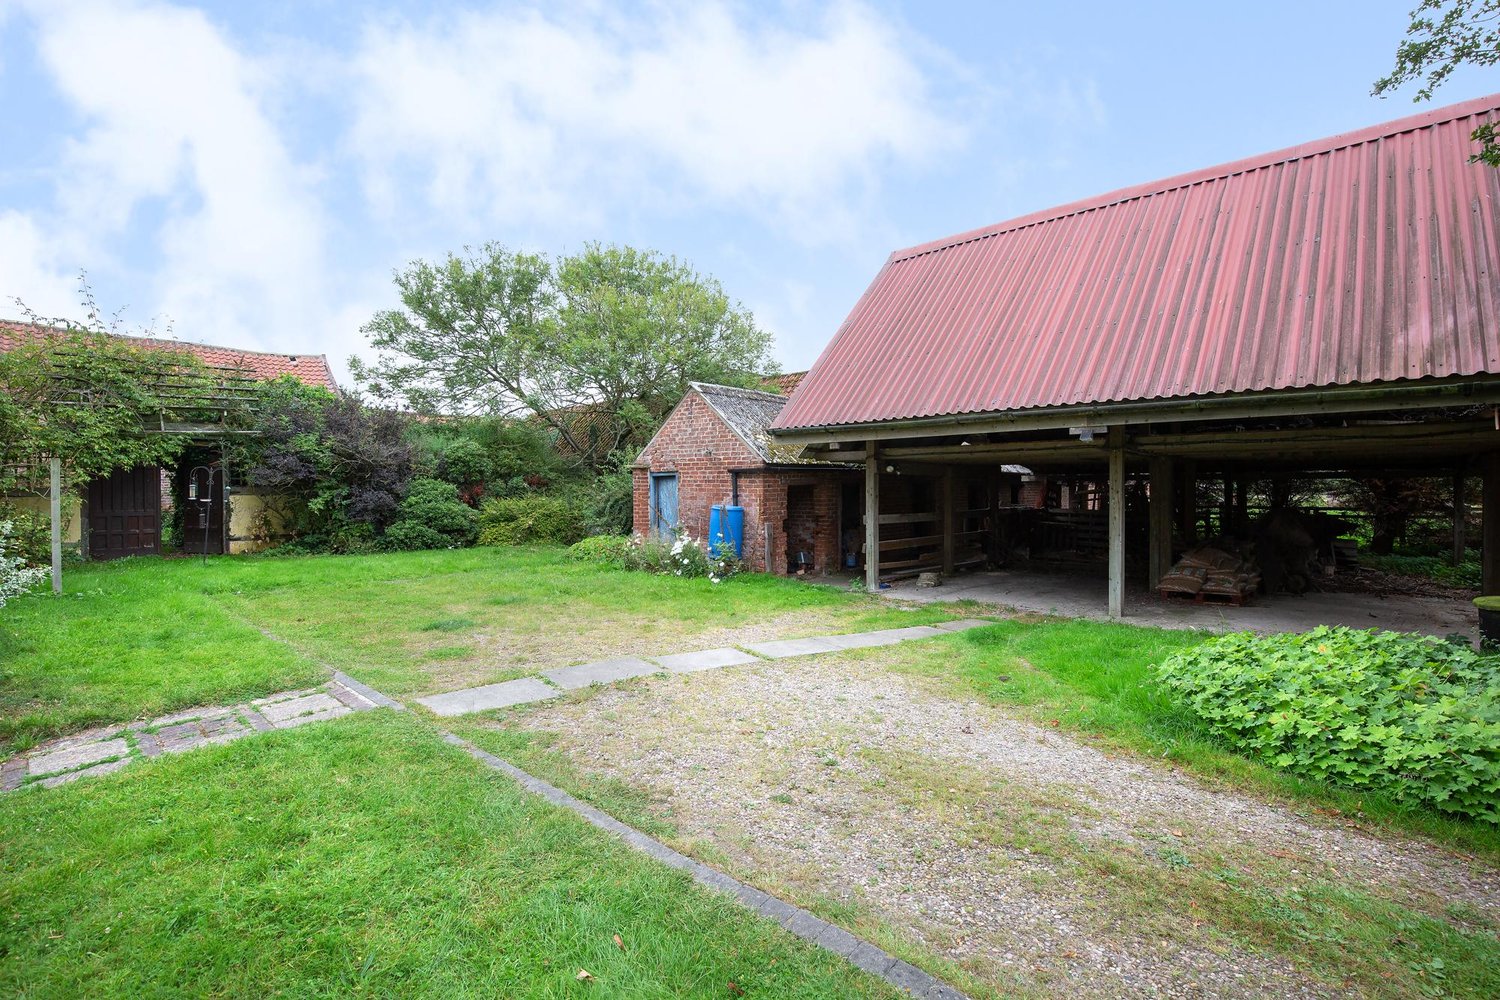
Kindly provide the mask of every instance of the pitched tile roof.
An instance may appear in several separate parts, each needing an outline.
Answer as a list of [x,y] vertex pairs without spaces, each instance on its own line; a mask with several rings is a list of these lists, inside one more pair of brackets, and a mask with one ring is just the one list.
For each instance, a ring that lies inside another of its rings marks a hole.
[[[295,354],[253,351],[158,338],[111,335],[117,339],[148,349],[184,351],[193,355],[209,366],[237,369],[249,377],[258,380],[269,380],[289,374],[308,385],[321,386],[335,392],[340,391],[324,354]],[[0,320],[0,354],[64,332],[59,328],[28,323]]]
[[787,402],[787,397],[773,393],[728,386],[693,382],[690,386],[732,430],[768,464],[836,465],[801,458],[801,447],[779,444],[771,439],[768,430]]

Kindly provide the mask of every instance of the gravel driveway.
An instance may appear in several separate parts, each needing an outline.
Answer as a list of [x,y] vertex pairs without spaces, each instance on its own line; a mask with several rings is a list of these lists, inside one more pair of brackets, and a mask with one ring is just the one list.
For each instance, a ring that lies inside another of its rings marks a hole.
[[1299,901],[1327,887],[1346,888],[1447,920],[1458,904],[1471,920],[1500,922],[1500,873],[1488,866],[1417,842],[1377,839],[1332,816],[1306,815],[1206,784],[1163,765],[1099,752],[1080,741],[979,704],[949,700],[882,666],[900,650],[882,650],[634,682],[516,714],[501,724],[551,732],[577,768],[615,777],[646,791],[679,832],[673,844],[789,898],[844,913],[847,922],[960,968],[963,987],[987,986],[997,994],[1129,996],[1358,996],[1368,991],[1350,971],[1293,962],[1296,946],[1269,948],[1219,907],[1219,892],[1253,904],[1259,894]]

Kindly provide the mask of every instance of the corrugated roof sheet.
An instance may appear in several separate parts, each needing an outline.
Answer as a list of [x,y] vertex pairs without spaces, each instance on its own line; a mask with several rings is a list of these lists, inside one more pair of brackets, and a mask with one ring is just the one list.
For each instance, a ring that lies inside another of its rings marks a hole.
[[776,428],[812,428],[934,416],[1500,372],[1500,170],[1467,162],[1475,147],[1469,134],[1500,106],[1496,95],[1332,138],[1067,205],[892,254],[777,419]]
[[[268,380],[284,375],[292,375],[304,384],[324,387],[336,392],[339,388],[324,355],[304,354],[287,354],[253,351],[155,338],[114,335],[119,339],[143,348],[186,351],[210,366],[238,369],[251,379]],[[62,333],[58,328],[0,320],[0,353]]]

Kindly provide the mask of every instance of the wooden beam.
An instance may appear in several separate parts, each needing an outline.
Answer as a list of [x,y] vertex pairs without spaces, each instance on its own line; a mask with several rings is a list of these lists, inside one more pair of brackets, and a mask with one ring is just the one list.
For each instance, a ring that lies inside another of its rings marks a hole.
[[1121,619],[1124,615],[1125,503],[1124,493],[1125,435],[1123,426],[1117,425],[1109,428],[1108,544],[1108,614],[1111,619]]
[[1500,594],[1500,452],[1491,452],[1483,457],[1483,471],[1482,514],[1483,521],[1482,542],[1482,594],[1487,595]]
[[952,465],[944,469],[942,481],[942,573],[946,576],[950,576],[954,573],[956,504],[955,487],[955,475]]
[[1170,571],[1172,564],[1173,490],[1171,460],[1164,458],[1153,458],[1150,464],[1149,495],[1149,586],[1154,590],[1163,576]]
[[49,506],[51,542],[51,581],[54,594],[62,594],[62,540],[61,509],[61,462],[60,457],[55,456],[50,459],[50,502]]
[[879,513],[879,458],[876,442],[872,440],[867,443],[865,451],[865,576],[867,589],[871,592],[878,592],[880,582]]
[[1066,429],[1077,426],[1114,426],[1127,419],[1133,426],[1213,420],[1240,420],[1290,416],[1374,412],[1500,404],[1500,376],[1488,375],[1480,377],[1459,377],[1435,383],[1409,383],[1313,390],[1276,390],[1201,398],[1045,407],[1012,412],[933,417],[799,429],[779,429],[771,432],[778,443],[807,446],[864,439],[895,440],[917,438]]
[[1457,567],[1463,562],[1466,548],[1466,501],[1464,468],[1460,467],[1454,474],[1452,482],[1453,517],[1452,564]]

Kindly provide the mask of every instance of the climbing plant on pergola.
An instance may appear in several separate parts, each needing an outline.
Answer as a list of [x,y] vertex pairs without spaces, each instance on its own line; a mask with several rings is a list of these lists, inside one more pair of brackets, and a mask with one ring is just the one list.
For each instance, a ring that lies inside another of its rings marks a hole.
[[[0,513],[18,496],[50,493],[49,466],[53,458],[60,460],[59,492],[76,499],[89,481],[120,468],[168,464],[195,438],[236,432],[245,426],[257,396],[254,382],[238,370],[209,367],[186,351],[133,344],[128,338],[67,326],[43,328],[34,340],[0,356]],[[35,556],[41,526],[35,518],[20,518],[23,527],[30,523],[30,537],[22,537],[23,548]]]

